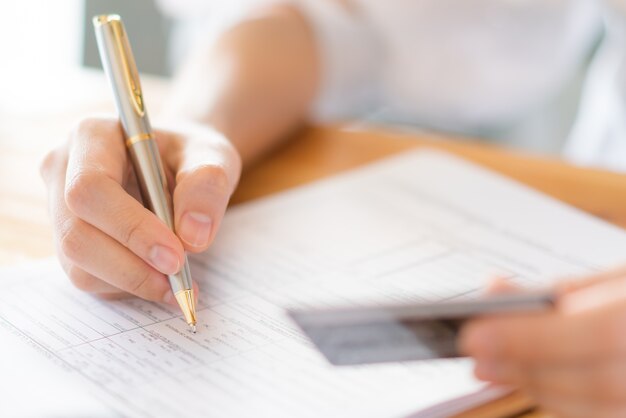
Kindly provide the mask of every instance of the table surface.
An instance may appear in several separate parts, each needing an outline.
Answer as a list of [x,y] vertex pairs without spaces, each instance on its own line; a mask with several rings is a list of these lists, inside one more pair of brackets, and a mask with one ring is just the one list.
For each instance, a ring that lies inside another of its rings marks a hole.
[[[622,227],[626,227],[626,176],[599,170],[579,168],[554,159],[517,153],[474,141],[453,139],[427,134],[412,134],[375,130],[342,129],[338,127],[305,128],[282,147],[246,172],[232,200],[233,205],[299,185],[374,161],[389,155],[418,147],[442,149],[483,165],[565,202]],[[90,112],[111,111],[110,103],[90,101],[80,97],[62,108],[43,109],[40,114],[20,113],[0,113],[0,266],[49,256],[54,253],[49,222],[46,213],[45,190],[38,174],[38,162],[51,146],[62,141],[77,118]],[[511,416],[546,417],[540,412],[530,411],[533,405],[522,395],[517,393],[461,415],[465,418],[479,417],[483,418]],[[106,90],[101,82],[88,81],[90,92]],[[145,90],[157,91],[162,95],[165,88],[160,81]]]

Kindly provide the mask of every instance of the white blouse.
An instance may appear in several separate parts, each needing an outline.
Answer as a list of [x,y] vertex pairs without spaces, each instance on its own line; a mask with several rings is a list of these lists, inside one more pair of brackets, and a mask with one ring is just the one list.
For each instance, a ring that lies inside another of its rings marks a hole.
[[517,129],[517,136],[527,145],[534,141],[542,144],[554,138],[560,141],[568,135],[577,109],[578,95],[593,49],[602,34],[604,12],[610,17],[623,13],[625,0],[240,0],[229,0],[228,17],[220,18],[218,10],[226,2],[202,0],[159,0],[173,13],[199,16],[200,8],[223,26],[236,21],[234,9],[244,11],[252,5],[268,1],[292,3],[300,9],[313,28],[323,63],[322,82],[312,113],[314,118],[324,121],[377,114],[384,120],[408,123],[419,126],[484,136],[512,136],[510,127]]
[[352,0],[348,9],[336,0],[297,0],[314,27],[323,57],[323,82],[317,105],[318,115],[324,119],[355,115],[364,111],[384,107],[396,117],[424,124],[463,131],[515,121],[556,94],[570,82],[589,54],[600,24],[600,15],[595,1],[582,0]]

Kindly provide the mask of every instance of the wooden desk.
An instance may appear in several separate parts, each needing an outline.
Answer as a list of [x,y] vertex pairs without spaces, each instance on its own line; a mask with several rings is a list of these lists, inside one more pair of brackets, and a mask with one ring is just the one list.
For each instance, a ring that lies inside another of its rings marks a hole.
[[[515,154],[486,145],[462,141],[453,141],[434,136],[348,131],[330,127],[309,129],[245,174],[238,190],[233,197],[233,205],[362,165],[388,155],[417,147],[431,147],[446,150],[495,170],[529,185],[558,199],[626,228],[626,177],[604,171],[576,168],[555,160]],[[45,257],[53,254],[51,231],[46,215],[44,189],[38,177],[38,161],[45,147],[37,146],[24,146],[24,141],[35,131],[13,130],[11,138],[0,130],[0,265],[12,264],[22,260]],[[519,394],[515,394],[461,416],[467,418],[509,417],[532,406],[529,401]],[[546,417],[539,413],[521,415],[527,417]],[[51,129],[47,132],[59,133]]]

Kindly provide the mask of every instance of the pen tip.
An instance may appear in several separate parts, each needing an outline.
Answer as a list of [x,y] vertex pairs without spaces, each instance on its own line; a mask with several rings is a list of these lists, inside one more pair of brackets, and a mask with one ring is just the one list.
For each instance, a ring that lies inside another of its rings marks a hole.
[[197,331],[196,325],[195,324],[191,324],[190,326],[190,330],[195,334]]

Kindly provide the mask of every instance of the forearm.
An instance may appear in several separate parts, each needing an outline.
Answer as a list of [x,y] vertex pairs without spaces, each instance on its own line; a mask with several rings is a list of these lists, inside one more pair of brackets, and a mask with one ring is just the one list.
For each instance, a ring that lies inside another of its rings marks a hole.
[[313,36],[305,20],[297,11],[285,6],[275,6],[248,18],[224,34],[214,45],[198,47],[178,75],[165,114],[169,117],[189,119],[208,124],[223,133],[237,147],[245,166],[274,146],[303,121],[316,90],[319,77],[319,65]]

